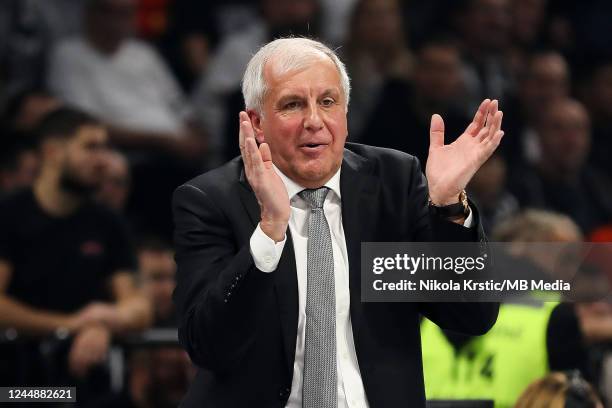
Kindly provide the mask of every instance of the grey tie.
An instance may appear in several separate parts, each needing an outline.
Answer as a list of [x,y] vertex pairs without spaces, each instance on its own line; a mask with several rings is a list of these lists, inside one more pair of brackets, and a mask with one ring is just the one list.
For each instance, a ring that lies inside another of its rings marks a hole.
[[330,231],[323,209],[323,203],[329,190],[326,186],[316,189],[306,189],[299,193],[300,197],[309,203],[311,208],[308,225],[306,323],[303,382],[303,408],[337,408],[336,338],[336,318],[333,252]]

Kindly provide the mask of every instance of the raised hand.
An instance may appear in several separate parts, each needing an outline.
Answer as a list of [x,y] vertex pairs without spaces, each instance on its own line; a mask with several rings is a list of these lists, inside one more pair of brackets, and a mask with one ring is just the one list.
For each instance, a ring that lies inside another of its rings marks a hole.
[[277,242],[283,241],[290,216],[290,207],[288,195],[285,185],[273,168],[270,148],[267,143],[261,143],[258,148],[253,128],[250,120],[246,112],[242,111],[239,115],[240,122],[239,145],[248,181],[256,196],[261,210],[261,217],[260,226],[263,232]]
[[430,132],[430,144],[426,170],[430,197],[433,203],[441,206],[456,203],[461,192],[484,162],[490,157],[500,143],[504,133],[501,129],[503,113],[498,110],[498,101],[486,99],[482,102],[473,119],[463,134],[452,143],[447,145],[444,144],[444,123],[441,116],[436,114],[432,116]]

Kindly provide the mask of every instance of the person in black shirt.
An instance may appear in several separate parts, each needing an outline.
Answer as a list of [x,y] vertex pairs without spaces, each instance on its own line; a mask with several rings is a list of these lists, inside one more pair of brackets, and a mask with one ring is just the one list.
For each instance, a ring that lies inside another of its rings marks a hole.
[[[126,229],[118,216],[89,199],[100,181],[105,162],[107,135],[105,129],[94,119],[83,113],[66,108],[59,108],[46,116],[41,122],[39,132],[40,142],[41,170],[32,188],[14,194],[0,201],[0,328],[14,328],[21,337],[47,338],[54,334],[71,335],[72,341],[62,361],[73,378],[82,378],[104,359],[113,335],[148,327],[152,317],[150,304],[137,289],[131,271],[135,270],[135,261]],[[38,348],[31,348],[26,354],[32,365],[25,364],[24,376],[8,378],[21,384],[60,381],[68,377],[45,378],[42,374],[39,358],[32,356]],[[24,370],[24,361],[17,362],[17,369]],[[6,375],[16,374],[3,369]]]

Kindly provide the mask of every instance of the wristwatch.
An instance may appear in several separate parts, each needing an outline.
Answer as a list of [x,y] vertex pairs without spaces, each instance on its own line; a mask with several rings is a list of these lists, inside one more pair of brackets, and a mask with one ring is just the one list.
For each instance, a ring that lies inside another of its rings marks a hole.
[[445,206],[438,206],[433,203],[430,197],[428,203],[430,212],[435,215],[444,218],[450,218],[464,216],[469,216],[469,207],[466,190],[462,190],[459,195],[459,202],[457,203]]

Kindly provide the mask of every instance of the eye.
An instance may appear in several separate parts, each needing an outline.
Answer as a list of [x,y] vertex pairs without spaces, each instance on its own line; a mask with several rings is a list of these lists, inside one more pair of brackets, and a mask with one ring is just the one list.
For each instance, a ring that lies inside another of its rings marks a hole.
[[298,101],[292,101],[287,103],[282,107],[287,110],[291,110],[299,108],[300,104]]
[[323,99],[321,103],[324,106],[331,106],[335,104],[335,100],[333,98],[329,97],[328,97],[324,99]]

